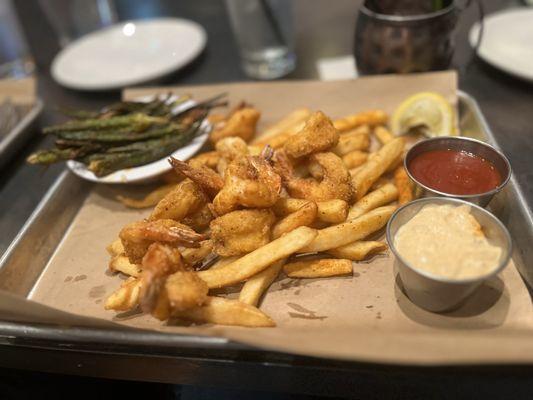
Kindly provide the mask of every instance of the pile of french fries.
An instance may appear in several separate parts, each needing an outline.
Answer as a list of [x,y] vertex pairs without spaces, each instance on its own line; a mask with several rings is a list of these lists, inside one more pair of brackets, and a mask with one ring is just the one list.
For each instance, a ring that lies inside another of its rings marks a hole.
[[[320,153],[332,153],[341,160],[348,171],[352,192],[350,201],[334,198],[320,200],[290,197],[284,187],[274,204],[268,208],[276,218],[269,230],[267,243],[245,254],[222,256],[214,251],[213,239],[204,240],[197,248],[178,247],[184,262],[207,286],[209,294],[201,304],[185,309],[176,310],[167,305],[167,312],[155,316],[160,319],[174,318],[196,322],[255,327],[275,327],[275,322],[259,309],[260,302],[272,283],[282,274],[294,279],[321,278],[352,274],[353,263],[387,250],[385,242],[368,239],[382,230],[397,207],[410,201],[415,197],[414,189],[403,167],[404,139],[394,137],[387,128],[388,117],[384,111],[370,110],[330,121],[336,132],[334,142],[316,145]],[[215,127],[212,137],[214,143],[231,136],[246,140],[249,154],[257,155],[267,146],[279,152],[301,135],[313,113],[305,108],[295,110],[254,138],[259,112],[248,105],[225,116],[212,116]],[[143,279],[143,265],[127,257],[122,240],[118,239],[106,248],[111,256],[109,269],[129,276],[106,301],[104,308],[121,312],[135,309],[141,302]],[[156,206],[156,210],[162,210],[161,206],[185,182],[192,182],[173,173],[167,177],[167,183],[141,200],[119,198],[126,206],[138,208]],[[199,155],[188,161],[189,165],[207,167],[223,175],[228,163],[216,149]],[[311,154],[304,154],[294,166],[301,176],[321,181],[321,168],[306,161]],[[213,294],[217,289],[230,287],[240,292],[237,300]],[[181,224],[194,220],[193,216],[173,213]],[[210,227],[200,228],[190,224],[209,236]],[[221,216],[211,215],[211,224]],[[166,206],[164,212],[170,212]]]

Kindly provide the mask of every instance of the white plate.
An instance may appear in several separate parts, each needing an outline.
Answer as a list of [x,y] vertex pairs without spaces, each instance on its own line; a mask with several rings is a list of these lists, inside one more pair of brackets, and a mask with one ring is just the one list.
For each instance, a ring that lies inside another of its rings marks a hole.
[[[520,8],[496,13],[485,18],[485,28],[481,45],[478,52],[479,56],[492,65],[508,73],[526,80],[533,81],[533,9]],[[479,28],[479,24],[475,24],[472,28],[469,35],[470,44],[473,46],[477,40]]]
[[51,67],[52,76],[60,84],[69,88],[85,90],[106,90],[115,89],[152,80],[174,71],[186,65],[198,56],[205,46],[206,34],[203,28],[195,22],[182,19],[162,18],[158,19],[131,21],[115,25],[105,29],[91,33],[75,41],[62,50],[55,58]]
[[[172,168],[168,162],[169,155],[157,161],[142,166],[120,170],[103,177],[96,177],[92,171],[88,170],[86,165],[80,162],[71,160],[67,161],[67,167],[75,174],[80,177],[89,181],[110,184],[129,184],[147,182],[154,179],[163,173],[171,170]],[[208,139],[211,124],[205,119],[199,128],[203,133],[197,136],[187,145],[173,152],[172,156],[180,160],[187,160],[199,151]],[[194,101],[188,101],[179,105],[174,111],[177,112],[194,104]],[[147,101],[153,97],[144,97],[137,100],[140,101]],[[168,101],[174,101],[177,96],[171,96]]]

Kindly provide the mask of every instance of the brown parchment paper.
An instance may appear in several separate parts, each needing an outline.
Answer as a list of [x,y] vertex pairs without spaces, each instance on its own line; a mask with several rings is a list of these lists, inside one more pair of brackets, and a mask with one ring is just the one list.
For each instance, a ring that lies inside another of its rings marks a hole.
[[[109,258],[104,247],[116,238],[123,224],[142,218],[150,211],[128,210],[113,199],[118,194],[137,195],[144,189],[99,185],[89,195],[57,251],[30,295],[30,299],[66,312],[108,320],[131,326],[180,333],[222,336],[259,347],[306,355],[353,360],[414,364],[480,363],[501,362],[533,362],[533,328],[531,300],[526,287],[512,262],[501,275],[487,282],[461,309],[447,314],[432,314],[413,305],[398,288],[393,256],[389,254],[355,264],[353,277],[305,280],[282,278],[275,282],[261,304],[261,308],[277,322],[278,327],[257,329],[219,326],[168,326],[148,316],[128,313],[120,315],[103,309],[104,299],[121,283],[121,277],[105,273]],[[400,76],[373,77],[349,81],[325,82],[308,81],[298,82],[246,83],[171,88],[180,93],[189,93],[199,100],[226,91],[233,104],[243,99],[253,104],[262,111],[260,128],[267,126],[297,107],[319,109],[334,118],[369,108],[381,108],[390,113],[407,95],[422,91],[437,91],[456,103],[456,77],[453,72]],[[128,90],[125,95],[129,98],[158,92],[167,93],[169,88]]]
[[28,105],[35,103],[36,82],[34,77],[27,77],[29,78],[15,79],[4,79],[0,80],[0,103],[7,99],[9,99],[17,104]]

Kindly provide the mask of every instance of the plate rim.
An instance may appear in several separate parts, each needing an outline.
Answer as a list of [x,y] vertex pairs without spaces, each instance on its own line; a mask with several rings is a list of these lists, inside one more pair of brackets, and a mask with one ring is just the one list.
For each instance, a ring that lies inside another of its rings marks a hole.
[[[207,33],[203,26],[195,21],[186,18],[160,17],[161,18],[139,19],[135,19],[122,21],[107,27],[87,34],[75,40],[59,51],[55,56],[51,64],[50,69],[51,76],[56,82],[65,87],[70,89],[90,91],[112,90],[117,89],[150,81],[169,74],[182,68],[190,63],[194,60],[205,50],[207,41]],[[186,24],[194,28],[199,35],[199,45],[193,52],[191,58],[183,59],[170,65],[163,71],[152,73],[141,79],[127,79],[117,82],[106,84],[98,84],[74,83],[69,80],[65,80],[58,72],[58,66],[65,54],[75,46],[88,40],[93,39],[115,29],[122,28],[126,23],[144,24],[142,25],[162,23],[160,22],[170,22],[182,24]]]

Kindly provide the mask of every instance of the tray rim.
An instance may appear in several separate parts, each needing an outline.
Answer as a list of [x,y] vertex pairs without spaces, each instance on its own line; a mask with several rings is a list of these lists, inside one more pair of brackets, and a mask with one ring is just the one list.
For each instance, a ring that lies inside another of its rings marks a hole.
[[28,129],[34,121],[38,118],[44,108],[44,104],[40,97],[36,97],[34,102],[30,110],[16,125],[9,133],[0,140],[0,166],[4,165],[12,155],[13,150],[16,146],[21,145],[24,140],[31,135],[31,130]]
[[[158,348],[170,347],[175,348],[196,348],[225,351],[229,350],[238,351],[251,351],[261,354],[289,354],[251,346],[221,337],[181,334],[135,329],[117,326],[117,329],[105,328],[91,328],[73,325],[68,327],[45,323],[23,322],[17,322],[6,320],[0,320],[0,344],[25,345],[32,346],[33,341],[38,340],[42,343],[59,344],[92,344],[96,346],[89,351],[102,351],[98,346],[108,342],[118,346],[138,345]],[[66,169],[58,177],[0,259],[0,269],[13,254],[36,219],[43,213],[47,203],[61,187],[62,183],[70,178],[71,173]],[[457,90],[458,100],[466,103],[471,108],[489,141],[499,149],[499,146],[478,105],[476,100],[465,91]],[[533,217],[521,190],[513,176],[510,185],[515,189],[517,198],[533,228]],[[290,357],[306,357],[291,354]],[[469,365],[462,361],[459,365]],[[434,365],[444,365],[442,362]],[[362,360],[354,362],[365,362]]]

